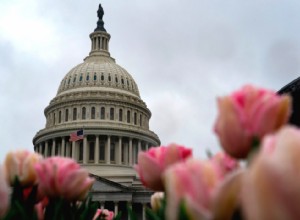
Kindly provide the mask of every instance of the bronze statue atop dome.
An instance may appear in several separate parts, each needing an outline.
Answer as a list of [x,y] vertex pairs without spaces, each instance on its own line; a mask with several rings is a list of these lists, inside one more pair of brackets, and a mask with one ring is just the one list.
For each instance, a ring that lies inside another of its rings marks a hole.
[[106,33],[106,28],[105,30],[104,25],[103,19],[104,11],[100,3],[99,6],[97,13],[98,17],[97,26],[95,30],[93,31],[105,31]]

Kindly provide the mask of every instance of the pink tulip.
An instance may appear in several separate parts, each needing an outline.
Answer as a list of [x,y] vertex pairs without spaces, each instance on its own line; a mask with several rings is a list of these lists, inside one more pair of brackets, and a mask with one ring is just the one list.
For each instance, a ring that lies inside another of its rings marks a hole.
[[215,125],[215,130],[219,137],[222,146],[227,153],[236,158],[246,158],[251,148],[254,138],[259,140],[266,134],[274,132],[287,122],[291,112],[291,98],[288,96],[280,96],[274,92],[249,85],[245,86],[228,96],[218,98],[218,103],[219,113]]
[[267,136],[263,139],[262,148],[257,157],[253,159],[249,169],[245,174],[242,185],[242,192],[241,196],[242,200],[242,207],[246,219],[264,220],[268,219],[277,220],[287,219],[292,220],[296,220],[300,219],[300,211],[299,207],[300,201],[300,189],[299,191],[300,181],[300,130],[290,126],[288,126],[281,129],[277,134]]
[[4,163],[6,171],[7,178],[10,185],[13,185],[16,178],[17,177],[20,182],[21,185],[26,187],[35,185],[37,182],[37,177],[36,172],[34,168],[35,164],[39,162],[42,158],[42,156],[36,153],[33,153],[26,150],[21,150],[19,151],[11,152],[6,155],[5,161]]
[[94,181],[94,179],[89,177],[88,171],[80,168],[80,165],[76,163],[73,159],[60,157],[51,157],[46,159],[35,165],[39,181],[39,185],[40,191],[50,198],[57,197],[61,197],[65,199],[70,201],[83,200],[86,196]]
[[114,216],[114,212],[110,211],[106,209],[97,209],[95,216],[94,215],[93,220],[95,220],[100,216],[102,217],[99,219],[108,220],[112,220]]
[[218,172],[221,178],[233,171],[239,168],[239,164],[238,161],[227,154],[223,152],[219,152],[210,159],[215,165]]
[[216,187],[216,189],[213,194],[212,199],[212,216],[213,214],[212,220],[232,220],[235,212],[240,208],[240,196],[241,184],[243,176],[245,171],[242,169],[240,169],[226,176],[222,182]]
[[0,166],[0,218],[4,217],[9,208],[10,204],[10,191],[11,193],[10,187],[9,187],[5,178],[4,171],[2,166]]
[[209,219],[211,216],[211,201],[213,193],[216,187],[222,179],[219,174],[219,170],[215,166],[214,162],[210,161],[204,161],[191,159],[185,162],[175,164],[166,170],[164,174],[164,180],[166,191],[167,196],[166,219],[171,220],[178,220],[178,215],[180,202],[184,202],[186,210],[190,219]]
[[192,150],[176,144],[172,144],[168,146],[154,147],[146,152],[140,152],[138,155],[138,164],[134,167],[138,173],[143,184],[147,187],[153,190],[159,191],[163,191],[163,185],[161,177],[162,174],[167,167],[179,161],[183,161],[192,156]]
[[151,201],[151,206],[152,210],[157,211],[161,208],[162,204],[162,202],[164,198],[165,197],[164,192],[156,192],[151,196],[150,203]]

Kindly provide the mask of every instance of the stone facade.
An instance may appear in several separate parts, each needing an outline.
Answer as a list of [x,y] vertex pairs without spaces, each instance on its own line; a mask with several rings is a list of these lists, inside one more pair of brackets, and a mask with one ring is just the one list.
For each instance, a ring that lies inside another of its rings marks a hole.
[[[68,72],[61,82],[56,96],[45,109],[46,127],[38,132],[33,139],[34,149],[46,157],[57,155],[73,158],[85,168],[97,179],[92,189],[95,201],[99,202],[100,206],[117,212],[121,209],[126,215],[126,203],[130,204],[135,210],[144,210],[149,203],[151,192],[143,188],[133,167],[137,160],[138,152],[160,145],[159,137],[149,129],[149,121],[151,117],[151,112],[140,97],[138,87],[133,78],[125,69],[115,63],[109,52],[109,44],[110,36],[103,27],[102,15],[98,13],[98,25],[94,32],[90,34],[91,44],[91,51],[81,64],[77,65]],[[69,138],[71,133],[83,128],[84,136],[83,140],[70,142]],[[144,218],[144,212],[139,212],[140,218]],[[102,10],[100,4],[98,9]]]

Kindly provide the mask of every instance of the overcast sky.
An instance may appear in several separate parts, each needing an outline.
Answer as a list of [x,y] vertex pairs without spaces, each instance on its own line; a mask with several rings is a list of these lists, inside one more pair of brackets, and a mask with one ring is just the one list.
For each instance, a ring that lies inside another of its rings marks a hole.
[[[101,0],[105,12],[104,16],[105,28],[111,34],[110,51],[116,62],[127,70],[137,82],[142,98],[152,112],[150,127],[160,138],[163,145],[174,142],[193,148],[196,155],[204,158],[206,149],[218,151],[218,142],[212,130],[216,114],[216,97],[225,95],[247,83],[277,90],[300,75],[300,0],[188,0],[184,1],[174,0]],[[96,26],[98,4],[101,2],[94,0],[1,0],[0,7],[0,120],[1,124],[0,153],[0,163],[8,150],[23,148],[33,150],[32,139],[36,132],[45,127],[44,109],[55,96],[60,82],[70,69],[84,60],[90,49],[89,35]]]

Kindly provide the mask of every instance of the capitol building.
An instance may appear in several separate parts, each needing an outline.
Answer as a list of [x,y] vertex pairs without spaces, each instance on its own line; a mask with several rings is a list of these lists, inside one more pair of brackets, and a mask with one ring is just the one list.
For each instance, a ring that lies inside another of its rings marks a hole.
[[[129,204],[138,215],[138,219],[145,219],[145,207],[149,205],[152,192],[143,188],[133,167],[137,160],[138,152],[146,150],[150,147],[161,145],[157,135],[149,129],[149,121],[151,117],[151,113],[146,104],[141,98],[138,87],[132,76],[123,68],[116,63],[114,58],[110,56],[109,47],[110,35],[104,27],[103,17],[104,13],[100,3],[97,13],[98,19],[96,30],[90,34],[91,48],[89,55],[85,58],[83,63],[77,65],[68,72],[61,81],[56,95],[45,109],[46,125],[33,137],[34,150],[46,157],[57,155],[73,158],[95,178],[95,182],[91,190],[94,200],[98,202],[100,207],[108,209],[117,213],[122,210],[123,219],[128,219],[125,205]],[[70,141],[70,134],[82,129],[84,134],[82,140]]]

